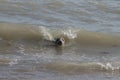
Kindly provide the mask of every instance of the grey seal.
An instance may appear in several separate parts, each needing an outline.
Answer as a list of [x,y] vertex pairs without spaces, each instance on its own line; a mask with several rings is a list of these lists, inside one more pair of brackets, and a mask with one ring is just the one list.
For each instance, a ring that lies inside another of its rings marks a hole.
[[62,38],[56,38],[54,42],[56,44],[54,45],[60,46],[64,46],[65,42],[64,38],[60,37]]

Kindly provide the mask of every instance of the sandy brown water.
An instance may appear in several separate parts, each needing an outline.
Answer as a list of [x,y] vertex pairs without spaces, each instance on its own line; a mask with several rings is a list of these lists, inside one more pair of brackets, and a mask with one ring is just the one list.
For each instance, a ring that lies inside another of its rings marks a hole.
[[[120,2],[117,0],[105,0],[107,1],[101,0],[102,1],[96,0],[56,0],[45,0],[47,1],[41,0],[0,0],[0,80],[102,80],[119,80],[120,72],[120,38],[119,34],[120,28],[119,29],[120,24],[119,19],[120,21],[119,10],[120,6],[119,5]],[[63,37],[65,40],[65,46],[60,47],[56,46],[52,41],[59,37]]]

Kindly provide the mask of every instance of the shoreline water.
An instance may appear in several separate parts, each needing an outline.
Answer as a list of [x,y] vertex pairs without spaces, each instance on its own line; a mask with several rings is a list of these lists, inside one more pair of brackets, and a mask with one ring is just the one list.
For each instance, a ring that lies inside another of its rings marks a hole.
[[[103,0],[61,0],[45,0],[47,1],[41,0],[0,0],[0,80],[81,80],[111,80],[119,80],[120,70],[120,30],[119,26],[120,26],[119,6],[120,1],[116,0],[111,0],[107,1]],[[59,47],[50,42],[59,37],[63,37],[65,40],[65,46]]]

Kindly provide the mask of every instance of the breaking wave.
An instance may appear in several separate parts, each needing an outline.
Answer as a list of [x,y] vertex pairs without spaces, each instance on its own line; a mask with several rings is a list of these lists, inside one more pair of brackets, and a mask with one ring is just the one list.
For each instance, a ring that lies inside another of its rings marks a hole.
[[92,32],[84,30],[77,28],[65,28],[61,29],[57,28],[55,29],[54,27],[54,29],[42,26],[35,26],[23,24],[14,24],[10,23],[8,24],[0,23],[0,39],[3,40],[27,40],[40,41],[38,42],[46,40],[47,41],[51,41],[55,39],[55,38],[62,37],[65,39],[66,43],[66,44],[73,43],[76,45],[102,45],[119,46],[120,44],[120,37],[116,36],[114,36],[106,34],[99,33],[95,32]]

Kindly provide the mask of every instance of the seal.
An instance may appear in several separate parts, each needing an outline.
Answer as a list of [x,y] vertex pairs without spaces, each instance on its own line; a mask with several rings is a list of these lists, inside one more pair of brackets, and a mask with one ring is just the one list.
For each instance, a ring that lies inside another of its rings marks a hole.
[[64,38],[60,37],[62,38],[56,38],[54,43],[56,44],[54,45],[60,46],[64,46],[65,42]]

